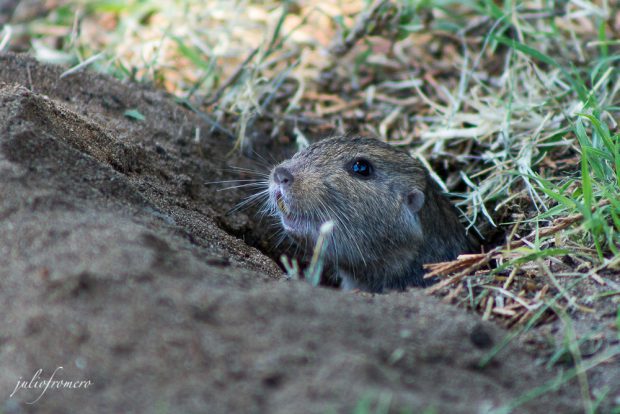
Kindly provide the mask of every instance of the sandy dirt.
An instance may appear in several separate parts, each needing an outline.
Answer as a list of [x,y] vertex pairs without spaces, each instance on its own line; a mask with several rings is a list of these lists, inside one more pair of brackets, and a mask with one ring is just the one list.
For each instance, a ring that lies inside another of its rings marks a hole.
[[[558,372],[536,364],[535,356],[512,344],[484,368],[477,364],[507,333],[460,309],[442,303],[420,290],[376,296],[312,287],[303,282],[287,280],[273,260],[229,233],[232,226],[222,215],[239,194],[219,191],[204,182],[226,179],[225,170],[237,161],[228,157],[233,142],[212,133],[203,120],[160,92],[90,73],[79,73],[60,78],[63,69],[39,64],[27,56],[0,55],[0,322],[0,412],[5,413],[307,413],[350,413],[363,399],[390,399],[390,412],[421,412],[432,407],[438,413],[487,413],[554,379]],[[577,384],[569,384],[517,408],[516,413],[583,412]],[[41,379],[48,379],[56,369],[55,380],[92,382],[84,389],[28,389],[15,389],[19,381],[29,381],[41,368]],[[124,115],[127,109],[136,109],[146,118],[139,122]],[[236,235],[248,224],[240,223]]]

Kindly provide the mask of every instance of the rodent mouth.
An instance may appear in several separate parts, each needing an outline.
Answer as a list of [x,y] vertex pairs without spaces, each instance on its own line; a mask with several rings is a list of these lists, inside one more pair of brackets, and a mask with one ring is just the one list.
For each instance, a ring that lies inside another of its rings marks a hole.
[[290,211],[286,206],[283,199],[282,194],[278,191],[276,194],[276,204],[279,211],[284,215],[290,215]]
[[276,191],[274,195],[276,205],[284,230],[291,233],[303,235],[310,231],[310,221],[302,215],[293,213],[290,208],[286,204],[283,196],[280,191]]

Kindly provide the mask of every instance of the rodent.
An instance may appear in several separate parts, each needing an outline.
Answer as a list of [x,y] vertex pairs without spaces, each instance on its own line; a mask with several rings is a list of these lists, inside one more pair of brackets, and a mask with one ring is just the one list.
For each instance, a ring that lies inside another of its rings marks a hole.
[[312,248],[317,240],[321,224],[331,219],[334,224],[325,255],[325,262],[341,280],[341,287],[346,290],[358,289],[370,292],[383,292],[387,290],[403,290],[410,286],[426,286],[430,282],[423,279],[423,264],[455,259],[461,253],[475,250],[476,241],[467,235],[455,208],[442,193],[420,161],[386,143],[370,138],[335,137],[318,141],[272,169],[269,179],[267,208],[279,221],[285,233],[301,244]]

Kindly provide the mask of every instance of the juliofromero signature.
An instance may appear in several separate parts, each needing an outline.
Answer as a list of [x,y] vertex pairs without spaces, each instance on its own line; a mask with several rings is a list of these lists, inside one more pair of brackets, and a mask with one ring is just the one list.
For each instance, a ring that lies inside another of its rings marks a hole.
[[20,390],[38,390],[39,392],[34,400],[25,403],[30,404],[34,404],[39,401],[48,390],[73,389],[87,389],[94,384],[91,380],[77,380],[55,379],[63,367],[59,365],[52,373],[48,379],[42,377],[43,372],[42,368],[36,371],[30,380],[24,380],[23,377],[20,377],[13,391],[10,395],[11,398],[15,396]]

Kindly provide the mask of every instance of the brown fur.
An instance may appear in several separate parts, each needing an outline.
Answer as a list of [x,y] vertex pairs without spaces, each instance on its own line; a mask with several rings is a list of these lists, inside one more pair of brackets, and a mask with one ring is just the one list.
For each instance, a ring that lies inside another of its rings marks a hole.
[[[458,254],[472,249],[473,245],[450,202],[444,197],[419,161],[385,143],[373,139],[340,137],[319,141],[273,169],[270,179],[269,210],[280,219],[286,233],[303,245],[311,247],[317,242],[320,224],[333,219],[335,226],[329,241],[326,257],[327,264],[342,281],[343,288],[359,288],[366,291],[381,292],[387,289],[402,290],[409,286],[424,286],[428,283],[423,278],[423,264],[454,259]],[[364,158],[374,166],[372,177],[360,177],[351,171],[351,161]],[[418,210],[408,200],[411,192],[424,195],[422,207]]]

